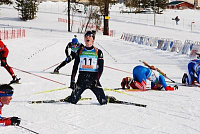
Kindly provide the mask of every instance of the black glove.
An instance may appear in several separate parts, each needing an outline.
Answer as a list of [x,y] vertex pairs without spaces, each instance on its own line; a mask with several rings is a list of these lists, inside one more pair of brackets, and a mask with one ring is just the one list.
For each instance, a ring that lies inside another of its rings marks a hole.
[[10,118],[11,122],[11,125],[18,126],[19,126],[20,122],[21,122],[21,118],[16,117],[12,117]]
[[70,88],[73,89],[75,88],[75,82],[71,82],[70,84]]

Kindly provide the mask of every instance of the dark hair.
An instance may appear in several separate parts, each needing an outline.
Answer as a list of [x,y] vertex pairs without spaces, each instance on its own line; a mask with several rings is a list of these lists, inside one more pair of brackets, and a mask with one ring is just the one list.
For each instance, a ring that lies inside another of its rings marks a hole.
[[87,36],[92,36],[95,41],[95,39],[96,31],[94,30],[90,31],[87,31],[84,36],[86,37]]
[[13,92],[13,88],[9,85],[7,84],[3,84],[1,85],[0,86],[0,97],[5,96],[12,96]]

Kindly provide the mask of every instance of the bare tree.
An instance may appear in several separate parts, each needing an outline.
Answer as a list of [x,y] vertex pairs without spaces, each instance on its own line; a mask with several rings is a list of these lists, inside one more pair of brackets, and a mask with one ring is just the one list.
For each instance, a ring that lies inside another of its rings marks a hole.
[[81,31],[82,33],[84,28],[86,29],[83,31],[86,31],[93,26],[93,29],[94,27],[97,32],[99,30],[102,23],[101,19],[102,21],[101,16],[99,11],[99,7],[90,5],[91,6],[88,6],[87,18],[86,16],[85,19],[83,23],[82,24]]
[[117,1],[113,0],[89,0],[89,1],[94,3],[94,4],[98,5],[100,9],[99,9],[101,14],[104,18],[104,29],[103,34],[105,35],[109,35],[109,19],[105,18],[108,16],[109,16],[109,9],[110,5],[114,4],[118,1],[116,0]]

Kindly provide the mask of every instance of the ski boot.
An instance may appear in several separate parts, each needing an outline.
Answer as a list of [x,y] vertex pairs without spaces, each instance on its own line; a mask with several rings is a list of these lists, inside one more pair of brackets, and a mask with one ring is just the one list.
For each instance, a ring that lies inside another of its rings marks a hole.
[[18,81],[22,78],[17,78],[17,76],[13,76],[13,80],[11,80],[9,84],[18,83],[20,82]]
[[186,80],[188,77],[188,76],[185,72],[182,78],[182,84],[186,84]]
[[53,73],[55,74],[59,74],[59,70],[60,69],[56,68]]
[[69,102],[70,104],[71,100],[71,96],[67,96],[66,98],[62,99],[62,102]]

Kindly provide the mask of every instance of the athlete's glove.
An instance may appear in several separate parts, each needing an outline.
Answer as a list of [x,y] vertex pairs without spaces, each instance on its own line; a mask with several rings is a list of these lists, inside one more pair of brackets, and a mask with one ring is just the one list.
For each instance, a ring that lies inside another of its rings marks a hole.
[[12,117],[10,118],[11,122],[11,125],[18,126],[19,126],[19,125],[21,121],[21,119],[17,117]]

